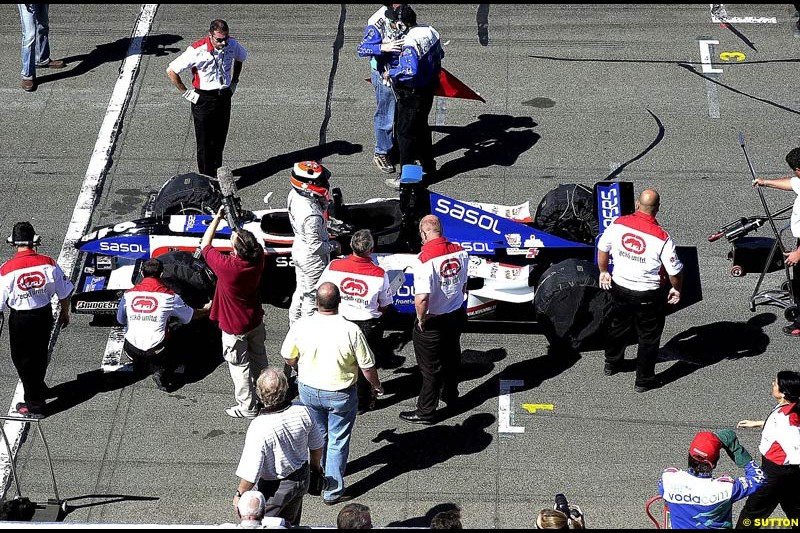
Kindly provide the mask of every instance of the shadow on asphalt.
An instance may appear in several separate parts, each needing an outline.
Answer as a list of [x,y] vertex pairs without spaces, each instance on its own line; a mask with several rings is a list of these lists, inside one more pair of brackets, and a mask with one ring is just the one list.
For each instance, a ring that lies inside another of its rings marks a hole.
[[[131,42],[131,38],[123,38],[110,43],[98,45],[89,53],[59,58],[67,62],[67,68],[48,74],[36,77],[36,83],[39,85],[60,80],[79,76],[88,73],[104,63],[119,62],[125,59]],[[175,47],[167,48],[167,46],[172,45],[182,40],[181,36],[172,34],[150,35],[145,40],[142,47],[142,54],[160,57],[181,52],[181,48]]]
[[519,156],[534,146],[541,136],[532,130],[538,124],[529,117],[515,117],[508,115],[481,114],[477,120],[465,126],[433,126],[432,131],[448,134],[433,145],[434,158],[453,152],[463,151],[461,157],[445,162],[430,179],[429,184],[434,184],[474,170],[496,166],[510,167],[515,164]]
[[347,492],[355,497],[360,496],[381,485],[403,474],[413,470],[426,470],[457,456],[480,453],[492,443],[493,435],[486,430],[496,421],[495,416],[485,413],[478,413],[470,416],[462,423],[451,426],[440,424],[413,431],[397,434],[397,428],[383,430],[372,441],[376,443],[387,442],[383,447],[348,463],[346,474],[351,475],[380,465],[380,468],[348,487]]
[[233,174],[238,177],[237,186],[241,189],[255,184],[281,171],[291,169],[296,162],[311,160],[321,162],[324,158],[334,154],[345,155],[352,155],[363,151],[363,146],[345,141],[339,140],[330,142],[324,144],[274,156],[260,163],[239,168],[234,170]]
[[677,361],[674,365],[658,374],[664,384],[670,383],[689,375],[698,369],[718,363],[724,360],[733,360],[748,357],[754,357],[765,353],[771,339],[762,329],[775,322],[777,318],[774,313],[759,313],[745,322],[723,321],[693,327],[676,335],[661,348],[658,361]]

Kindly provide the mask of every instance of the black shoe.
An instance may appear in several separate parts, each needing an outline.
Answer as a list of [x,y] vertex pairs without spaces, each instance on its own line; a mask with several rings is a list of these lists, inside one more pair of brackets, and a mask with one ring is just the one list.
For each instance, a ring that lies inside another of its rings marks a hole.
[[638,393],[642,393],[647,392],[654,389],[660,388],[663,384],[660,379],[655,378],[647,382],[640,384],[635,384],[634,390]]
[[152,376],[154,382],[159,390],[165,392],[171,392],[175,389],[175,385],[171,378],[163,373],[159,372],[155,372]]
[[336,505],[336,504],[352,500],[353,496],[344,493],[336,498],[329,500],[323,499],[323,503],[327,505]]
[[607,376],[612,376],[616,374],[620,371],[618,366],[616,364],[612,363],[606,362],[604,366],[604,375]]
[[421,417],[416,410],[413,411],[408,411],[399,413],[399,418],[405,421],[412,423],[427,425],[433,424],[433,417]]
[[45,417],[45,415],[39,412],[36,412],[29,409],[26,403],[22,402],[18,402],[15,407],[17,413],[25,417],[35,419],[41,419]]

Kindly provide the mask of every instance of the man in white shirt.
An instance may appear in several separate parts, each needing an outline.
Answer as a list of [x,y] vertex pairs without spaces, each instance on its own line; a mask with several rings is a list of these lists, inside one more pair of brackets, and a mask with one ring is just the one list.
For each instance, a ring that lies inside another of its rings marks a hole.
[[[612,312],[606,348],[604,374],[610,376],[617,373],[624,358],[628,334],[634,326],[638,336],[637,366],[635,385],[636,392],[645,392],[661,385],[655,375],[655,366],[665,321],[664,298],[661,289],[661,269],[665,270],[672,286],[666,300],[667,304],[678,304],[683,278],[683,266],[676,253],[674,242],[667,232],[661,228],[655,218],[660,206],[660,196],[654,189],[644,189],[637,200],[637,210],[634,214],[618,217],[603,233],[598,242],[597,260],[600,272],[599,283],[604,290],[611,290]],[[613,279],[609,269],[611,256],[614,262]]]
[[[177,58],[170,63],[166,71],[167,75],[173,84],[191,104],[196,137],[198,170],[202,174],[215,177],[218,168],[222,165],[222,157],[230,124],[231,98],[238,84],[243,62],[247,57],[247,53],[237,40],[229,36],[229,28],[224,20],[217,19],[211,22],[208,35],[194,42]],[[190,68],[192,72],[192,86],[188,89],[180,77],[179,73]]]

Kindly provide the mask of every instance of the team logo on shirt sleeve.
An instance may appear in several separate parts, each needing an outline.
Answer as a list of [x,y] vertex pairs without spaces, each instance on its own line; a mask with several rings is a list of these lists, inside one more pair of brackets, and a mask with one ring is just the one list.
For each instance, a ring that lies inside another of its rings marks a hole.
[[460,272],[462,268],[461,264],[459,260],[454,258],[452,258],[445,261],[440,265],[439,272],[442,278],[447,279],[453,278],[457,276]]
[[631,233],[626,233],[622,236],[621,243],[622,247],[629,252],[638,255],[640,255],[644,253],[646,249],[646,244],[643,238],[635,234]]
[[46,278],[43,272],[37,271],[22,273],[17,279],[17,287],[22,291],[28,291],[42,288],[46,283]]
[[341,292],[351,296],[362,298],[366,296],[368,292],[368,287],[366,282],[353,278],[345,278],[341,283],[340,288]]
[[156,298],[148,296],[138,296],[133,299],[131,303],[131,307],[132,311],[139,313],[152,313],[156,311],[158,307],[158,302]]

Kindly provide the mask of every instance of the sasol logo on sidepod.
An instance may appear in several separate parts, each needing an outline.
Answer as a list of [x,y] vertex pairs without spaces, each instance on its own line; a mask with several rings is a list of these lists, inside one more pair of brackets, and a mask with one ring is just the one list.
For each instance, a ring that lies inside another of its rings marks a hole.
[[632,233],[627,233],[622,236],[621,244],[623,248],[628,251],[639,256],[645,252],[646,246],[644,239]]
[[443,279],[449,279],[457,276],[460,272],[462,267],[458,259],[450,259],[443,262],[440,266],[439,272]]
[[364,281],[353,278],[346,278],[342,281],[340,289],[343,293],[352,296],[362,298],[366,296],[368,291],[368,286]]
[[615,219],[621,215],[620,197],[616,187],[612,187],[607,189],[600,189],[600,203],[602,227],[601,230],[605,229],[612,224]]
[[142,245],[137,243],[113,242],[101,242],[99,246],[100,251],[129,253],[146,253],[146,251]]
[[134,312],[141,313],[150,313],[155,312],[158,307],[158,302],[156,298],[147,296],[137,296],[132,300],[131,304],[131,308]]
[[20,275],[17,280],[17,287],[22,291],[28,291],[41,288],[46,284],[46,279],[44,274],[39,271],[35,271],[31,272],[27,272]]
[[459,220],[461,220],[468,224],[477,226],[482,229],[489,230],[499,235],[501,233],[497,228],[498,220],[490,215],[466,208],[459,204],[455,204],[448,200],[443,198],[438,198],[435,211]]

